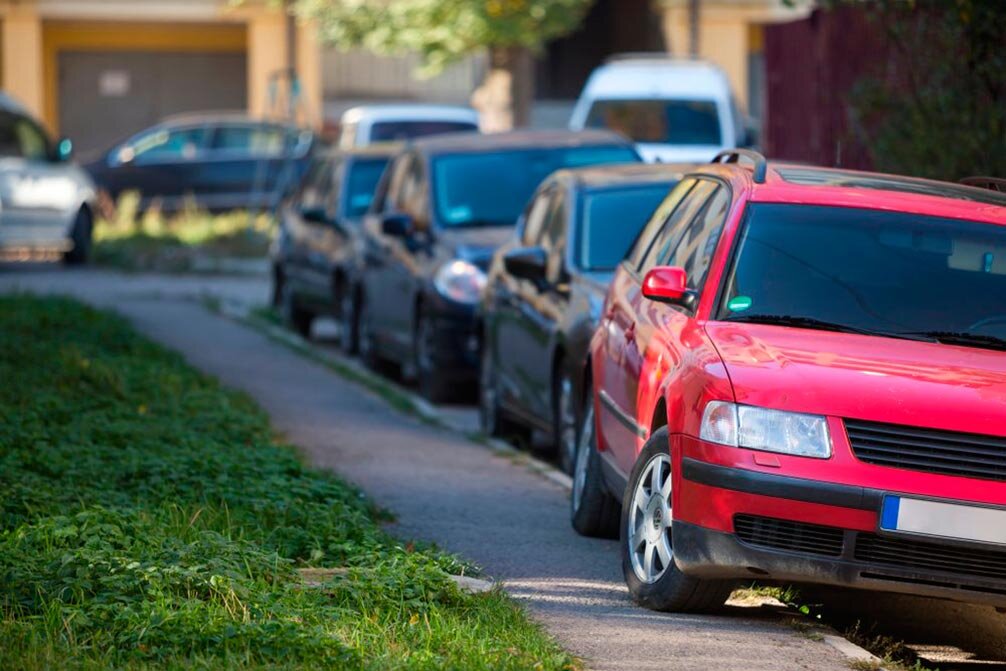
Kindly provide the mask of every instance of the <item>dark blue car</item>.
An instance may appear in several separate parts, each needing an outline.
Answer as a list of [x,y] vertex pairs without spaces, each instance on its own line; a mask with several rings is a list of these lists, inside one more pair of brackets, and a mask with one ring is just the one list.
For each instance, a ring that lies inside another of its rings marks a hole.
[[115,201],[125,192],[136,191],[141,195],[141,210],[155,205],[165,212],[175,212],[190,204],[214,212],[248,208],[273,210],[298,183],[306,170],[316,140],[312,132],[288,125],[250,119],[241,115],[200,114],[176,117],[136,134],[105,152],[101,157],[85,166],[100,191]]

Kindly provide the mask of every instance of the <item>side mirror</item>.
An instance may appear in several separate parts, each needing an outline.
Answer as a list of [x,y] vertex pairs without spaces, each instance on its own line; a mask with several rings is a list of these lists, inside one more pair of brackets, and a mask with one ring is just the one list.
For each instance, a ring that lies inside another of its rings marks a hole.
[[398,213],[384,215],[381,220],[381,229],[383,234],[393,237],[406,238],[413,232],[414,227],[414,223],[412,219],[409,215]]
[[68,162],[72,159],[73,153],[73,142],[68,138],[63,137],[58,141],[56,148],[56,159],[60,162]]
[[319,224],[329,224],[331,221],[325,208],[320,206],[305,206],[300,209],[300,215],[303,220],[310,223]]
[[540,247],[520,247],[507,252],[503,258],[503,263],[507,272],[517,278],[539,283],[545,280],[547,269],[547,253]]
[[679,305],[691,309],[697,294],[687,288],[687,275],[685,269],[678,267],[656,267],[647,272],[642,285],[642,295],[651,300],[664,303]]

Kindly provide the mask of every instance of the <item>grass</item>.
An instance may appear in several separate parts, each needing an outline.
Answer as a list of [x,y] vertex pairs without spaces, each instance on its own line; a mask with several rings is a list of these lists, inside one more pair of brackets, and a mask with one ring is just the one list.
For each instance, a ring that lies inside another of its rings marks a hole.
[[[262,412],[246,397],[226,390],[188,367],[181,358],[139,337],[121,319],[68,300],[12,296],[0,300],[0,488],[0,669],[252,669],[281,667],[299,669],[569,669],[577,665],[500,590],[475,595],[460,591],[448,577],[468,568],[454,557],[393,539],[380,528],[381,514],[361,493],[330,474],[307,468],[290,448],[277,443]],[[320,588],[302,581],[298,568],[332,568]]]
[[273,221],[266,215],[251,216],[247,211],[236,211],[224,214],[212,215],[193,206],[171,216],[166,216],[154,208],[139,212],[139,194],[127,193],[122,196],[113,211],[95,221],[93,259],[99,265],[132,271],[184,272],[214,267],[214,262],[223,259],[260,259],[266,256],[271,239]]

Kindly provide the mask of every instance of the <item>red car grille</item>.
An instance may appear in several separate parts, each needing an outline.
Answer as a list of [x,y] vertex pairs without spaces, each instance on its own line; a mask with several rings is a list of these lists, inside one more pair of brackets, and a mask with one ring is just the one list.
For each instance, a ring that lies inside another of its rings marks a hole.
[[1006,438],[976,434],[960,433],[846,419],[845,424],[849,440],[856,457],[866,463],[933,473],[1002,481],[1006,481]]

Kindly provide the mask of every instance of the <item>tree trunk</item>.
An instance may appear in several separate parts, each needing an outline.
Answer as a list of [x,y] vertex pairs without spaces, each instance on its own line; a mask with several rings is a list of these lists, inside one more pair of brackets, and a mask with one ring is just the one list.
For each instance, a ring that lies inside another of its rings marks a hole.
[[481,115],[482,130],[486,132],[501,132],[530,125],[530,115],[534,91],[534,70],[531,52],[523,47],[489,47],[489,67],[484,83],[473,93],[472,103]]

